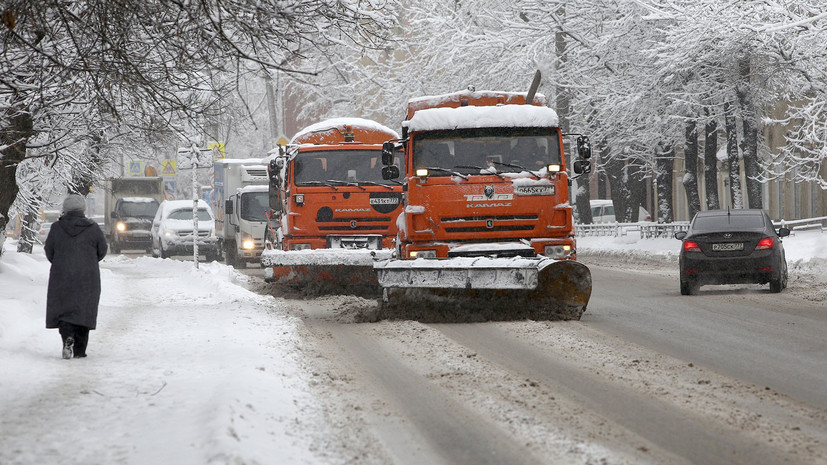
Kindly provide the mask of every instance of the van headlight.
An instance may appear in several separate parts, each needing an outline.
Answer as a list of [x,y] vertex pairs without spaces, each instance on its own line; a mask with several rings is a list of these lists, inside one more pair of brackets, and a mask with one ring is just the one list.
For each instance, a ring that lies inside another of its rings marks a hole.
[[118,222],[116,225],[116,227],[117,231],[122,232],[124,232],[126,229],[126,224],[123,222]]

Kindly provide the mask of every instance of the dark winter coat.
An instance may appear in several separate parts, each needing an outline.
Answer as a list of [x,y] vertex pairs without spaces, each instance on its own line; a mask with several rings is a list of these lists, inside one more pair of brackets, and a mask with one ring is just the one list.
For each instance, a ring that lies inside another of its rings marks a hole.
[[66,214],[53,224],[45,242],[44,249],[47,258],[51,263],[47,297],[46,328],[58,328],[60,320],[95,330],[101,289],[99,262],[106,255],[107,245],[103,232],[95,222],[87,218],[79,211],[73,211]]

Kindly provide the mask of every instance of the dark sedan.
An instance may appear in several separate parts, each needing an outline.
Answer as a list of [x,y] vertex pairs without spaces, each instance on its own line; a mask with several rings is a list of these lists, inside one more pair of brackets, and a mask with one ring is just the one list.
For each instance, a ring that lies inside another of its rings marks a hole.
[[688,231],[676,232],[675,237],[683,242],[679,258],[681,295],[689,295],[697,291],[701,285],[714,284],[743,284],[752,283],[763,284],[770,283],[770,292],[777,293],[787,286],[787,266],[781,238],[789,235],[790,231],[783,227],[776,231],[768,215],[761,209],[706,210],[697,213],[691,223]]

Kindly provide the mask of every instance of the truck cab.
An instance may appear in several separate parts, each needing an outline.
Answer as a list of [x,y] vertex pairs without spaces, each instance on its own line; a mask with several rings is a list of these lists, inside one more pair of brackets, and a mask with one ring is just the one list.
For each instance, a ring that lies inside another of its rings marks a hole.
[[110,237],[110,247],[115,254],[123,250],[130,249],[142,249],[149,252],[152,244],[150,232],[153,220],[160,204],[155,198],[147,197],[124,197],[116,200],[114,208],[109,214],[113,225]]

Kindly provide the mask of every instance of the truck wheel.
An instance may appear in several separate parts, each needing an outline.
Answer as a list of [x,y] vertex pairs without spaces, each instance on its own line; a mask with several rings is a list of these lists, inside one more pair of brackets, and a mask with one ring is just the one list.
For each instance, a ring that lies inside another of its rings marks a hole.
[[110,245],[110,248],[113,254],[119,254],[121,251],[120,247],[114,242],[113,241]]
[[226,248],[224,253],[225,257],[225,261],[227,265],[235,267],[238,263],[238,262],[234,246],[234,244],[228,244],[228,247]]

